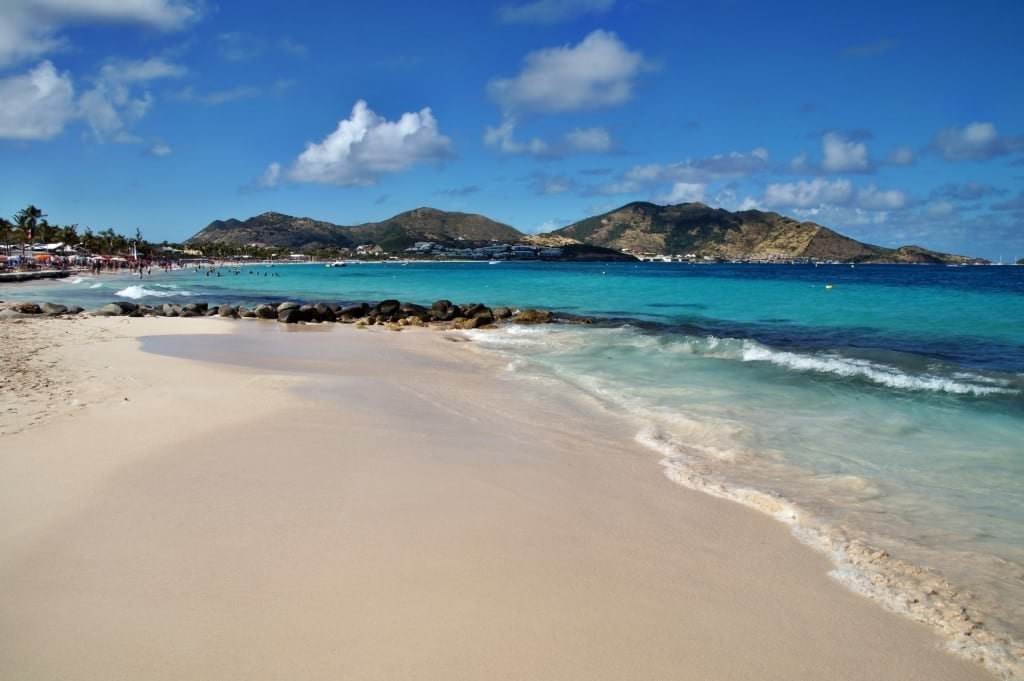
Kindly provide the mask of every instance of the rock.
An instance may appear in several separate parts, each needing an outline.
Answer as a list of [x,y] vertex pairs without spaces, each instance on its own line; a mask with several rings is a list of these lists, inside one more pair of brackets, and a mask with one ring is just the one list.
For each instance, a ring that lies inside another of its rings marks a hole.
[[137,306],[133,303],[125,302],[116,302],[105,305],[97,311],[97,315],[108,316],[120,316],[129,314],[135,310]]
[[43,313],[51,315],[57,315],[64,314],[69,310],[66,306],[49,302],[45,302],[40,306]]
[[324,303],[320,302],[313,305],[317,317],[320,321],[327,322],[336,322],[336,312],[332,307]]
[[461,316],[468,318],[473,318],[485,310],[487,310],[486,306],[480,303],[469,303],[460,306],[462,312]]
[[181,310],[188,310],[196,314],[193,316],[201,316],[206,314],[208,310],[208,304],[204,302],[199,303],[189,303],[184,306]]
[[389,319],[400,311],[402,305],[400,301],[392,299],[387,299],[380,302],[372,308],[371,312],[376,314],[379,317]]
[[482,315],[473,318],[463,319],[456,323],[457,328],[464,330],[469,330],[476,329],[489,324],[494,321],[488,317]]
[[349,322],[357,320],[365,316],[370,308],[366,302],[342,308],[336,312],[336,318],[342,321],[347,321]]
[[237,311],[232,305],[228,304],[223,304],[218,307],[217,312],[217,316],[224,318],[238,318]]
[[415,317],[420,321],[426,322],[432,318],[431,311],[424,307],[413,303],[403,303],[400,308],[400,312],[403,318]]
[[277,317],[278,322],[292,324],[302,321],[302,312],[298,306],[288,307],[282,310],[279,309]]
[[283,302],[277,305],[277,313],[279,314],[285,311],[292,309],[297,309],[301,307],[300,303],[289,301]]
[[21,313],[28,315],[33,315],[42,314],[43,310],[36,303],[26,302],[17,303],[11,307]]
[[321,321],[316,308],[314,305],[302,305],[299,309],[300,317],[300,321],[311,323],[318,323]]
[[253,309],[254,316],[260,319],[273,319],[277,318],[278,314],[276,307],[268,304],[258,304]]
[[175,317],[179,316],[182,312],[182,308],[180,305],[165,303],[162,307],[163,314],[168,317]]
[[237,313],[239,318],[256,318],[254,311],[244,306],[240,305],[237,309]]
[[543,324],[552,323],[554,319],[553,315],[550,311],[533,309],[527,309],[519,312],[512,317],[513,322],[521,324]]
[[492,311],[494,318],[498,320],[502,320],[511,318],[513,316],[513,312],[511,308],[502,306],[502,307],[493,308]]

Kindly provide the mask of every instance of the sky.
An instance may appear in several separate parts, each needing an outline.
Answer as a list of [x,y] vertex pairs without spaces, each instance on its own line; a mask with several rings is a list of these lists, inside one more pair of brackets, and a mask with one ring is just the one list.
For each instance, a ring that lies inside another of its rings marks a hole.
[[1019,38],[1024,6],[1019,0],[809,2],[801,0],[554,0],[373,2],[158,0],[3,0],[0,4],[0,214],[9,219],[30,203],[42,209],[50,223],[141,235],[150,242],[182,242],[216,219],[243,219],[271,211],[347,225],[375,222],[421,206],[481,214],[529,233],[548,232],[634,201],[672,204],[696,201],[730,210],[757,209],[815,222],[858,240],[889,247],[909,244],[997,261],[1024,258],[1024,55]]

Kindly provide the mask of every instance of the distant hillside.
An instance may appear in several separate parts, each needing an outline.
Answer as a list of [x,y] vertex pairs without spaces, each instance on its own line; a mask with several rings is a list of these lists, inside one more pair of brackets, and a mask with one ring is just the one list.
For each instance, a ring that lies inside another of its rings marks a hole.
[[241,221],[234,219],[214,221],[185,242],[189,245],[215,244],[242,245],[257,244],[263,246],[285,248],[298,252],[310,252],[327,248],[353,248],[361,244],[375,244],[390,252],[399,251],[419,241],[430,241],[455,244],[461,242],[514,242],[524,237],[518,230],[480,215],[442,211],[431,208],[419,208],[395,216],[385,221],[354,226],[345,226],[270,212]]
[[775,213],[753,210],[733,212],[696,203],[662,206],[644,202],[634,202],[604,214],[588,218],[543,236],[556,239],[572,239],[580,242],[639,253],[644,253],[704,257],[729,260],[740,259],[806,258],[855,262],[963,262],[968,258],[932,252],[913,246],[891,249],[859,242],[812,222],[801,222]]
[[526,235],[512,227],[481,215],[441,211],[427,206],[402,213],[381,222],[347,226],[270,212],[244,220],[216,220],[185,242],[189,245],[218,244],[240,246],[253,244],[299,252],[352,248],[365,244],[375,244],[394,254],[422,240],[457,247],[494,242],[511,244],[518,242],[561,247],[576,244],[622,251],[716,259],[777,259],[802,258],[856,262],[928,263],[958,263],[972,261],[965,257],[933,252],[914,245],[891,249],[859,242],[812,222],[801,222],[775,213],[752,210],[733,212],[696,203],[662,206],[637,201],[547,234]]

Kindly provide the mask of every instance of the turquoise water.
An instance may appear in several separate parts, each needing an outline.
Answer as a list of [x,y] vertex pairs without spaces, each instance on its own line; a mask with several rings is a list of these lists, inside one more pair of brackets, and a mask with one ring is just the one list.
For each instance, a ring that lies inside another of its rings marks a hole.
[[894,609],[940,628],[952,645],[1009,677],[1022,674],[1018,641],[1024,639],[1024,267],[856,266],[500,263],[392,263],[329,268],[316,265],[222,267],[219,276],[188,270],[139,278],[106,275],[23,285],[7,297],[81,304],[88,309],[121,297],[148,302],[376,301],[387,298],[430,304],[435,299],[549,309],[592,321],[470,332],[477,346],[505,356],[509,380],[542,380],[562,390],[583,392],[634,423],[636,439],[675,482],[764,510],[792,526],[796,536],[833,557],[836,578]]

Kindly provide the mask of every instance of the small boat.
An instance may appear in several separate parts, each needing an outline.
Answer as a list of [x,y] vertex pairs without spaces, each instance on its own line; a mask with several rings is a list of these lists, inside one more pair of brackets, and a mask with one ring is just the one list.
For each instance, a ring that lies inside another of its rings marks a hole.
[[326,267],[330,268],[333,267],[344,267],[348,264],[347,263],[343,261],[333,261],[335,262],[328,263],[327,262]]

